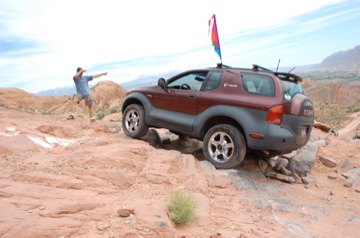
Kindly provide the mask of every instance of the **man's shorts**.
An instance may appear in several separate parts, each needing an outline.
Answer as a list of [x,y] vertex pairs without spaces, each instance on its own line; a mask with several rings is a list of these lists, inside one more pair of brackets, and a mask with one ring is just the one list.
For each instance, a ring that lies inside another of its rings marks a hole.
[[84,99],[85,101],[85,105],[88,106],[92,106],[92,100],[91,96],[84,96],[77,94],[76,93],[73,97],[73,99],[77,100],[79,104],[81,100]]

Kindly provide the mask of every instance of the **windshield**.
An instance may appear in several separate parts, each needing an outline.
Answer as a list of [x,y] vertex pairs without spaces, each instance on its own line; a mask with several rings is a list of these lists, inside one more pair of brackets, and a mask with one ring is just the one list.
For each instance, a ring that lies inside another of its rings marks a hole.
[[305,91],[303,89],[300,84],[297,83],[284,80],[282,80],[281,83],[282,83],[283,93],[285,99],[290,100],[298,93],[305,95],[306,95]]

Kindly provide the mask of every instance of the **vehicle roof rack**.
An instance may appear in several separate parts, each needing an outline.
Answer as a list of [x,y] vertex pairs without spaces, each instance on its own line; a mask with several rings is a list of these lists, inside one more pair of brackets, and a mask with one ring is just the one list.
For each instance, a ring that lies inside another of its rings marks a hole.
[[289,72],[276,72],[256,64],[251,65],[253,66],[252,69],[246,68],[240,68],[228,66],[221,63],[217,63],[216,69],[233,69],[244,70],[261,71],[274,74],[282,80],[285,80],[293,82],[302,82],[302,78],[301,77],[296,75]]

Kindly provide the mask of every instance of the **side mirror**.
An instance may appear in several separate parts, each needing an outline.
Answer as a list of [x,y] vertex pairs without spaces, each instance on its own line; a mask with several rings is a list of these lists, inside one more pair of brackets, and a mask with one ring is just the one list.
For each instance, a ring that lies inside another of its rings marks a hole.
[[164,78],[160,78],[158,81],[158,86],[159,86],[164,89],[168,88],[167,87],[166,82]]

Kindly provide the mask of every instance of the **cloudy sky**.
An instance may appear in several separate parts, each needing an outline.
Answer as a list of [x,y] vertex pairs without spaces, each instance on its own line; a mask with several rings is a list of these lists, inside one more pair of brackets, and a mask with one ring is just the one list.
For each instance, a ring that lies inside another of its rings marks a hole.
[[174,70],[185,70],[194,68],[214,66],[221,61],[213,49],[208,32],[208,22],[212,15],[216,14],[223,63],[231,66],[242,67],[249,67],[253,64],[258,64],[268,68],[275,67],[281,58],[281,66],[297,66],[318,63],[334,52],[351,49],[360,43],[360,0],[354,0],[271,0],[254,0],[250,1],[228,0],[184,0],[180,1],[162,0],[139,0],[135,1],[111,0],[93,1],[89,0],[0,0],[0,88],[16,87],[32,93],[44,90],[73,85],[72,77],[79,66],[87,69],[89,74],[108,72],[107,76],[95,80],[110,80],[120,83],[135,79],[142,75],[157,74]]

